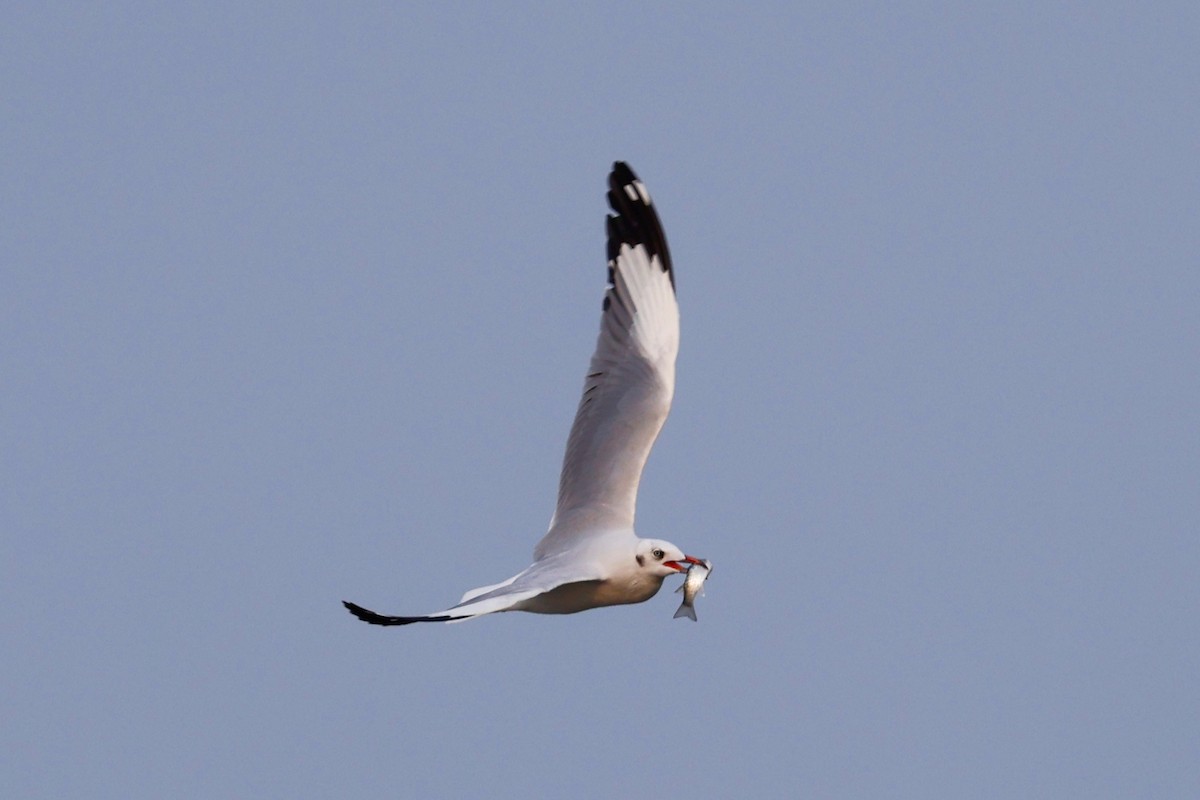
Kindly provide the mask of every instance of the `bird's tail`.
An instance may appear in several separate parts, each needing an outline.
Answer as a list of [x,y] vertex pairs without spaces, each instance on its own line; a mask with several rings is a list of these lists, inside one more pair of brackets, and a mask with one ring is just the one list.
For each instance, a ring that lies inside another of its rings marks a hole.
[[451,622],[466,619],[475,615],[453,616],[445,614],[414,616],[385,616],[347,601],[343,601],[343,605],[356,617],[367,623],[384,626],[393,626],[404,625],[419,622]]
[[349,602],[343,601],[343,605],[353,614],[361,620],[371,624],[387,626],[405,625],[418,622],[459,622],[493,613],[507,611],[519,608],[524,601],[543,593],[543,589],[539,588],[513,591],[510,587],[510,581],[493,587],[484,587],[490,590],[478,595],[474,592],[469,592],[467,599],[446,610],[418,616],[386,616]]
[[697,621],[697,617],[693,606],[685,603],[681,605],[672,618],[688,617],[693,621]]

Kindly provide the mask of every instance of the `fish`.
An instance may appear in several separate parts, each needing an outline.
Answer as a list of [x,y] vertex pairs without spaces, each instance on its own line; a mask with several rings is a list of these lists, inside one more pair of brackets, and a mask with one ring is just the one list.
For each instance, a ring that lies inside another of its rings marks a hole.
[[684,583],[677,589],[675,593],[683,593],[684,597],[680,606],[674,615],[674,618],[687,617],[694,621],[698,621],[694,608],[694,601],[697,596],[703,594],[703,585],[712,572],[712,563],[706,559],[694,564],[688,571]]

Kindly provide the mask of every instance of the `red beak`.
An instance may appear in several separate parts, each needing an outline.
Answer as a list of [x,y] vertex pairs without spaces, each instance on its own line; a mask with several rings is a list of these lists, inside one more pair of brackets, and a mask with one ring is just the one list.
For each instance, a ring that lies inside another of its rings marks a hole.
[[[663,562],[665,566],[670,567],[680,572],[686,572],[688,568],[684,566],[677,561],[669,561]],[[683,561],[689,564],[702,564],[703,561],[694,557],[685,555]]]

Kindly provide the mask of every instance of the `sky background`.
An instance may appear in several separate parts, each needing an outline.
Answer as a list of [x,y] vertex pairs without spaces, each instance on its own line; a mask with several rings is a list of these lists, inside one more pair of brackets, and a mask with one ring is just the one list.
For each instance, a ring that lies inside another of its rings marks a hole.
[[[0,795],[10,798],[444,797],[1193,798],[1200,796],[1200,8],[1195,3],[1063,4],[998,4],[453,4],[8,4],[0,14]],[[504,614],[460,625],[381,629],[353,620],[341,599],[392,613],[430,612],[524,568],[551,515],[561,455],[597,330],[604,279],[605,177],[614,159],[628,160],[653,193],[674,255],[683,328],[675,406],[643,479],[637,526],[717,565],[695,623],[675,619],[674,581],[649,603],[562,617]]]

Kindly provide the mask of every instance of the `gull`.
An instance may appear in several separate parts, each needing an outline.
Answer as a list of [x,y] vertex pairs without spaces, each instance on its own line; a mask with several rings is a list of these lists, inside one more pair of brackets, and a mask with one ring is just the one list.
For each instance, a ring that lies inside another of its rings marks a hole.
[[636,495],[644,464],[669,412],[673,396],[679,336],[679,315],[671,260],[661,224],[645,186],[625,163],[616,161],[609,176],[607,231],[608,281],[603,301],[599,335],[565,451],[556,506],[547,534],[535,545],[533,564],[508,580],[467,591],[458,604],[441,611],[418,616],[386,616],[344,600],[344,607],[367,623],[389,626],[423,622],[455,622],[498,612],[521,611],[545,614],[568,614],[599,607],[643,602],[657,594],[665,578],[702,562],[666,540],[640,538],[634,531]]

